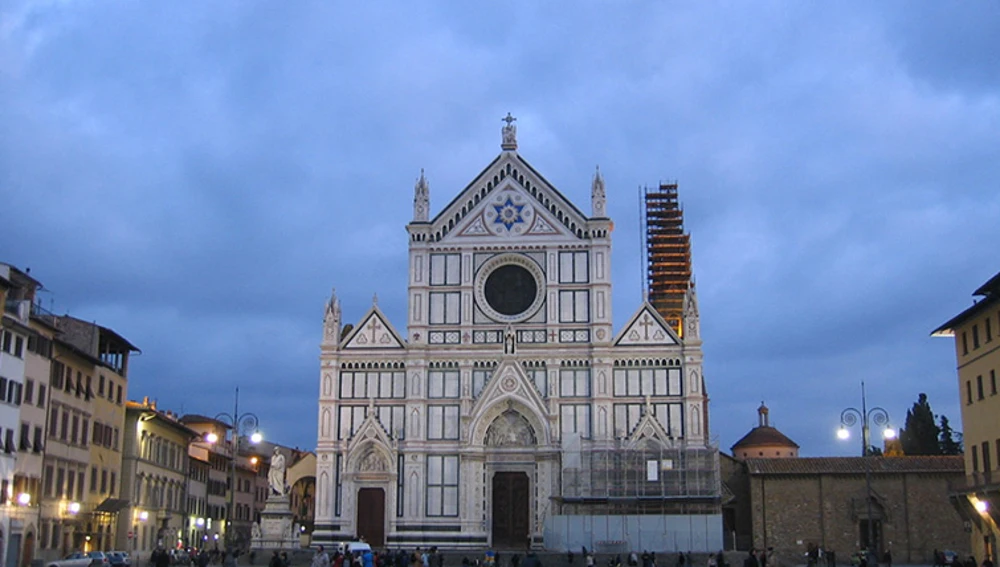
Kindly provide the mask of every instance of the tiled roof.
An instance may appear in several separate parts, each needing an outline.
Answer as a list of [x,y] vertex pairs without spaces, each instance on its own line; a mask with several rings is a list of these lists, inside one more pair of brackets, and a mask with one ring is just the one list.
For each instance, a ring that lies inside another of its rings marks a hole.
[[964,473],[964,458],[960,455],[950,456],[849,457],[792,458],[782,459],[771,459],[753,458],[744,460],[750,475],[800,475],[823,474],[863,474],[866,469],[866,464],[870,464],[872,474],[894,474],[923,472],[928,473]]
[[800,448],[797,444],[774,427],[763,425],[754,428],[742,438],[733,445],[732,449],[748,447],[771,446],[777,445],[795,448]]

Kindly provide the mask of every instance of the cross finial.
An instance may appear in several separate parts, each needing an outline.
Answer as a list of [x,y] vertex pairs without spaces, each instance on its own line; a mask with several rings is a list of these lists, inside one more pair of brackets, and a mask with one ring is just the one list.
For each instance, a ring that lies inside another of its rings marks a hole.
[[505,122],[506,122],[508,126],[510,126],[512,122],[517,121],[516,117],[513,117],[509,111],[506,116],[501,120]]

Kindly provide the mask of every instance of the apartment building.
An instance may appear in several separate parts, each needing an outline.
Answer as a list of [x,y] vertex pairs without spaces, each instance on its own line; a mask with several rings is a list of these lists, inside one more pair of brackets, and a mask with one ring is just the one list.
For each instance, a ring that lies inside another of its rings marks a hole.
[[1000,399],[997,375],[1000,371],[1000,273],[999,272],[972,293],[976,299],[972,305],[933,331],[932,335],[954,338],[957,366],[958,390],[961,402],[963,439],[965,447],[965,483],[952,493],[952,501],[972,528],[972,549],[979,562],[989,557],[995,564],[998,560],[997,540],[1000,535],[1000,440]]

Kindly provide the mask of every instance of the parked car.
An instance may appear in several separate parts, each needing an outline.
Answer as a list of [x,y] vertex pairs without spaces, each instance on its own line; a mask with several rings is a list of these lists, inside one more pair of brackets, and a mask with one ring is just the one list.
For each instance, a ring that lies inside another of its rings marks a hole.
[[128,553],[123,551],[110,551],[106,553],[111,567],[131,567],[131,562]]
[[91,567],[109,567],[110,561],[108,557],[105,552],[99,551],[91,551],[86,553],[87,556],[91,558]]
[[75,552],[65,556],[63,559],[47,562],[44,567],[90,567],[92,560],[88,555],[82,552]]

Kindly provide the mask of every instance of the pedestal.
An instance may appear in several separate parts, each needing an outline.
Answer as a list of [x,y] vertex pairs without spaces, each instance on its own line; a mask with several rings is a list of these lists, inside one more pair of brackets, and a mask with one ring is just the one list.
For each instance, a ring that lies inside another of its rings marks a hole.
[[290,509],[290,499],[288,495],[280,496],[272,495],[266,500],[264,509],[261,513],[259,530],[255,529],[251,541],[251,548],[257,550],[292,549],[298,549],[300,545],[298,526],[293,523],[293,515]]

